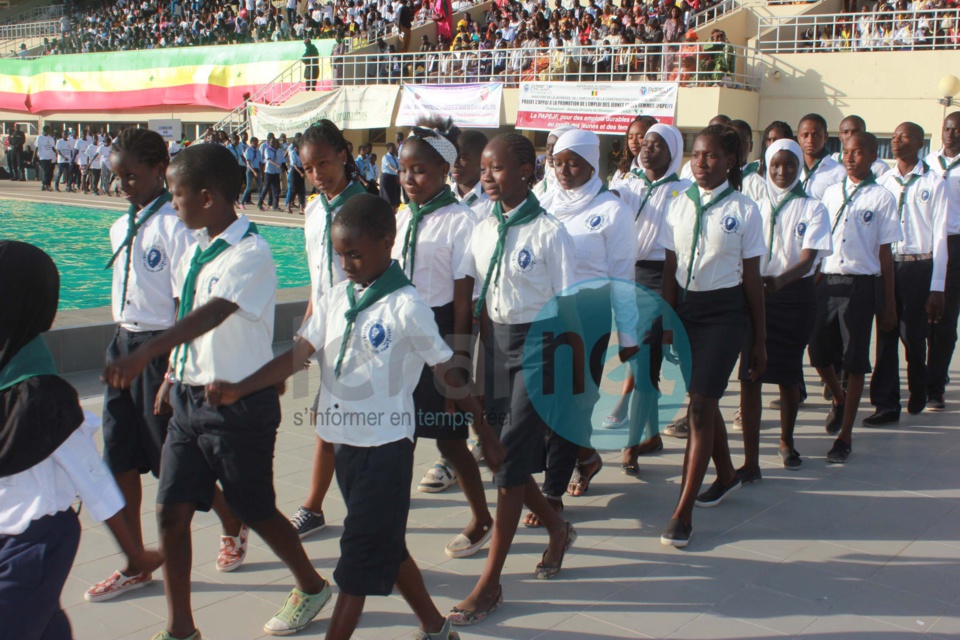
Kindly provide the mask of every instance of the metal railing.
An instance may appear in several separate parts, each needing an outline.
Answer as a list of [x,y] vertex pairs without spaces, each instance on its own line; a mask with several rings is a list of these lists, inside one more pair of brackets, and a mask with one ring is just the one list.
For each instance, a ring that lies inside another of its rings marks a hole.
[[725,14],[734,10],[742,6],[741,0],[723,0],[721,2],[687,18],[687,29],[698,29],[710,22],[721,17]]
[[960,48],[960,8],[918,11],[880,11],[851,14],[832,14],[759,18],[758,31],[758,49],[765,53],[845,52],[856,51],[905,51]]
[[55,36],[60,36],[60,23],[55,20],[51,21],[34,22],[21,24],[0,25],[0,42],[12,40],[25,40],[31,38]]
[[[276,105],[285,102],[305,88],[308,74],[306,73],[307,65],[300,61],[296,61],[291,64],[275,78],[250,95],[243,103],[228,114],[211,128],[239,134],[247,130],[249,126],[247,110],[249,104],[255,104]],[[323,59],[316,59],[316,68],[324,68]]]
[[20,24],[39,21],[58,20],[64,13],[64,5],[50,5],[41,7],[35,7],[12,16],[0,20],[0,24]]

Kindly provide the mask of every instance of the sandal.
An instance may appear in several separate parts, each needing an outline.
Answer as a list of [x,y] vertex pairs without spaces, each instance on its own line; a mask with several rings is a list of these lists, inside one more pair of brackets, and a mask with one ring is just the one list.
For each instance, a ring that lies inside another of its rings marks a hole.
[[457,626],[471,626],[482,622],[499,608],[503,603],[503,591],[501,586],[497,597],[491,606],[486,609],[469,611],[461,609],[456,606],[452,608],[448,617],[452,625]]
[[625,427],[628,423],[628,417],[619,418],[613,415],[609,415],[603,421],[601,427],[604,429],[619,429]]
[[[528,528],[542,528],[543,526],[538,517],[532,512],[528,512],[523,520],[523,525]],[[551,498],[547,498],[547,501],[553,505],[560,504],[560,509],[556,512],[560,515],[564,510],[564,506],[561,500]],[[536,524],[532,522],[531,518],[537,518]]]
[[[575,468],[568,487],[567,494],[576,497],[584,495],[588,492],[592,479],[603,469],[603,462],[598,453],[595,452],[589,459],[583,462],[579,462]],[[582,474],[581,467],[587,464],[592,464],[594,461],[598,464],[597,468],[587,477]],[[579,493],[574,492],[579,490]]]
[[621,462],[621,471],[624,475],[633,476],[639,476],[639,465],[635,462]]
[[565,522],[567,538],[566,542],[562,550],[559,562],[554,566],[548,566],[543,562],[549,549],[544,551],[541,561],[537,566],[535,572],[535,578],[542,580],[546,580],[554,578],[561,570],[566,551],[570,549],[577,537],[577,533],[570,522]]
[[200,633],[198,629],[191,635],[185,638],[179,639],[176,638],[166,630],[164,630],[159,633],[153,636],[150,640],[203,640]]

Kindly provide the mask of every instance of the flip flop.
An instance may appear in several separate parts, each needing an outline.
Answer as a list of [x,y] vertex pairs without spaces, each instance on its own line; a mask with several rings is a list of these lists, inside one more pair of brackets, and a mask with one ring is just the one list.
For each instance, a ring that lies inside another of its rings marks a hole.
[[[583,476],[580,470],[582,463],[578,463],[577,467],[574,469],[573,476],[568,486],[567,494],[575,497],[579,497],[587,494],[592,480],[603,468],[603,462],[598,453],[595,453],[592,457],[585,462],[590,463],[595,459],[599,463],[595,471],[587,477]],[[579,494],[575,494],[570,491],[570,485],[579,485],[583,487]]]

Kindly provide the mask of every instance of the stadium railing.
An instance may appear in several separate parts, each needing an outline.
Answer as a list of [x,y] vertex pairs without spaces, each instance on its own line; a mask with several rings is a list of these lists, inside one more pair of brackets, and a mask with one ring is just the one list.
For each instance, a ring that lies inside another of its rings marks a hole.
[[708,23],[742,6],[741,0],[722,0],[721,2],[689,17],[686,25],[688,29],[698,29],[704,26]]
[[0,41],[4,41],[18,39],[25,39],[50,36],[59,36],[60,32],[60,23],[55,20],[20,24],[0,25]]
[[0,25],[7,25],[22,24],[41,21],[58,20],[64,13],[64,5],[49,5],[47,6],[37,7],[27,10],[15,15],[4,18],[0,21]]

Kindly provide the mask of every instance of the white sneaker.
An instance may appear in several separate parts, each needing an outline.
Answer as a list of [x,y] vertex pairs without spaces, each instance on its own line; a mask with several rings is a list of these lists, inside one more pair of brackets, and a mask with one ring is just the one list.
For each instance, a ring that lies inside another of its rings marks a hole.
[[732,420],[733,429],[738,431],[742,431],[743,427],[742,414],[742,409],[738,408],[735,413]]
[[480,440],[475,438],[470,438],[468,441],[468,449],[478,463],[483,460],[483,453],[481,445]]
[[418,485],[418,491],[426,493],[437,493],[442,492],[451,486],[457,483],[456,473],[453,468],[448,465],[445,460],[442,459],[437,461],[434,465],[425,475]]

